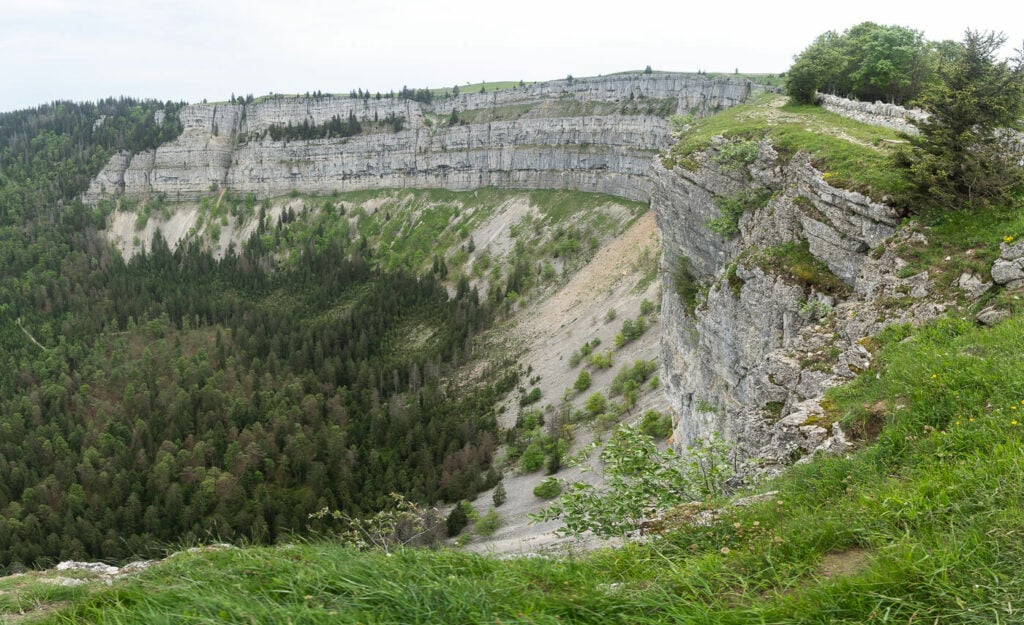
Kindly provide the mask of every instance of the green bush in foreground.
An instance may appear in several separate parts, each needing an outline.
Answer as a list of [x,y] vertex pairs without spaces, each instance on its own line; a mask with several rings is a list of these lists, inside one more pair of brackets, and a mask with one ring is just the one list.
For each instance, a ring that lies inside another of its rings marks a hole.
[[579,535],[589,531],[601,537],[622,536],[637,529],[644,518],[652,514],[686,502],[721,495],[733,469],[729,461],[731,450],[719,437],[699,441],[683,456],[669,450],[659,451],[650,437],[635,428],[623,426],[617,429],[601,451],[600,458],[604,464],[605,483],[601,488],[585,482],[575,482],[555,503],[530,518],[535,522],[561,519],[564,523],[562,531],[571,535]]

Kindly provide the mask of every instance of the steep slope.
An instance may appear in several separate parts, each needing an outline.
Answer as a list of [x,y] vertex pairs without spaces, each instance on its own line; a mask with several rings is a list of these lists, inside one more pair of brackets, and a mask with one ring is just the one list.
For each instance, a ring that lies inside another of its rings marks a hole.
[[736,443],[753,468],[773,470],[819,451],[850,449],[849,433],[831,417],[823,393],[869,369],[873,360],[871,337],[893,324],[926,322],[952,310],[977,311],[976,301],[992,286],[985,278],[995,257],[991,245],[969,251],[971,262],[911,262],[929,246],[933,235],[921,227],[901,228],[901,214],[884,202],[902,182],[885,171],[885,155],[897,136],[806,107],[781,107],[782,98],[768,98],[692,130],[656,169],[658,182],[652,201],[665,244],[662,356],[666,389],[676,416],[676,442],[686,445],[717,432]]

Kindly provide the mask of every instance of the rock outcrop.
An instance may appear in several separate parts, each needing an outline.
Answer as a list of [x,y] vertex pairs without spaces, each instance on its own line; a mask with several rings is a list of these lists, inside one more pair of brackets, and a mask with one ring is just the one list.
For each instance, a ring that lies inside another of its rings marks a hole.
[[[785,161],[765,142],[755,162],[736,171],[716,165],[716,147],[695,156],[696,167],[667,170],[658,164],[652,202],[663,238],[666,270],[663,274],[662,343],[663,381],[676,415],[675,442],[682,446],[716,432],[724,435],[760,468],[788,463],[818,451],[843,449],[848,443],[839,425],[831,423],[818,403],[825,389],[854,377],[872,362],[866,339],[894,321],[929,319],[945,311],[943,306],[928,301],[928,275],[900,276],[905,263],[892,251],[901,244],[921,244],[922,235],[898,230],[899,217],[895,210],[860,194],[831,187],[804,156]],[[763,207],[743,215],[736,238],[726,239],[712,233],[705,224],[720,215],[714,200],[748,189],[766,189],[772,196]],[[684,303],[676,289],[686,266],[691,280],[704,284],[706,292],[694,302]],[[889,301],[910,299],[904,306],[890,306]],[[800,271],[790,269],[789,262],[802,262]]]
[[[663,118],[647,115],[628,115],[630,102],[667,101],[671,110],[703,114],[740,103],[765,88],[742,79],[707,79],[691,75],[631,73],[606,77],[554,81],[489,93],[465,94],[428,104],[398,98],[272,97],[248,104],[202,104],[185,107],[180,113],[183,130],[179,138],[148,152],[115,154],[84,195],[87,204],[120,194],[141,199],[157,193],[169,200],[195,200],[219,187],[261,198],[293,192],[312,193],[398,187],[443,188],[462,191],[487,186],[568,189],[607,193],[635,200],[647,200],[651,192],[650,169],[653,155],[671,144],[670,124]],[[268,133],[272,126],[322,125],[336,116],[369,124],[380,131],[346,138],[274,141]],[[451,111],[461,112],[489,109],[499,121],[464,125],[446,125]],[[499,108],[537,106],[537,115],[503,120]],[[404,129],[393,133],[379,122],[389,118],[402,118]],[[591,115],[586,104],[605,103],[616,113]],[[548,104],[557,116],[542,116]]]

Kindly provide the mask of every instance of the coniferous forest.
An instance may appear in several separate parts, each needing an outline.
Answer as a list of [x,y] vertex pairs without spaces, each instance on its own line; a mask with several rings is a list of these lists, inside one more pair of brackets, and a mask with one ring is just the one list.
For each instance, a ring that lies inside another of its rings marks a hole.
[[[173,251],[157,236],[148,251],[125,262],[100,233],[106,215],[76,200],[113,152],[151,148],[180,133],[175,104],[122,99],[83,104],[63,102],[0,116],[0,568],[43,565],[65,558],[118,559],[156,554],[168,544],[211,539],[267,541],[314,526],[308,515],[326,506],[356,515],[381,509],[395,491],[422,502],[459,500],[493,484],[499,477],[491,467],[498,425],[490,409],[496,397],[516,384],[514,371],[487,372],[476,385],[451,388],[452,369],[467,360],[474,334],[491,323],[491,309],[463,279],[451,294],[436,276],[381,269],[365,239],[303,241],[299,261],[280,267],[258,237],[218,261],[194,242]],[[261,220],[259,234],[282,226]]]

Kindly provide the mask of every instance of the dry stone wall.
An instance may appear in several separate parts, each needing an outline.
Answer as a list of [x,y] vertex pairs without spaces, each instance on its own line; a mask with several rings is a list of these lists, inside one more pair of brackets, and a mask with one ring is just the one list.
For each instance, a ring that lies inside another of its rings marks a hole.
[[927,119],[928,115],[925,111],[918,109],[908,109],[898,105],[879,102],[864,102],[827,94],[818,93],[818,99],[822,107],[845,117],[873,125],[891,128],[907,134],[914,135],[918,134],[918,129],[914,122],[919,122]]

